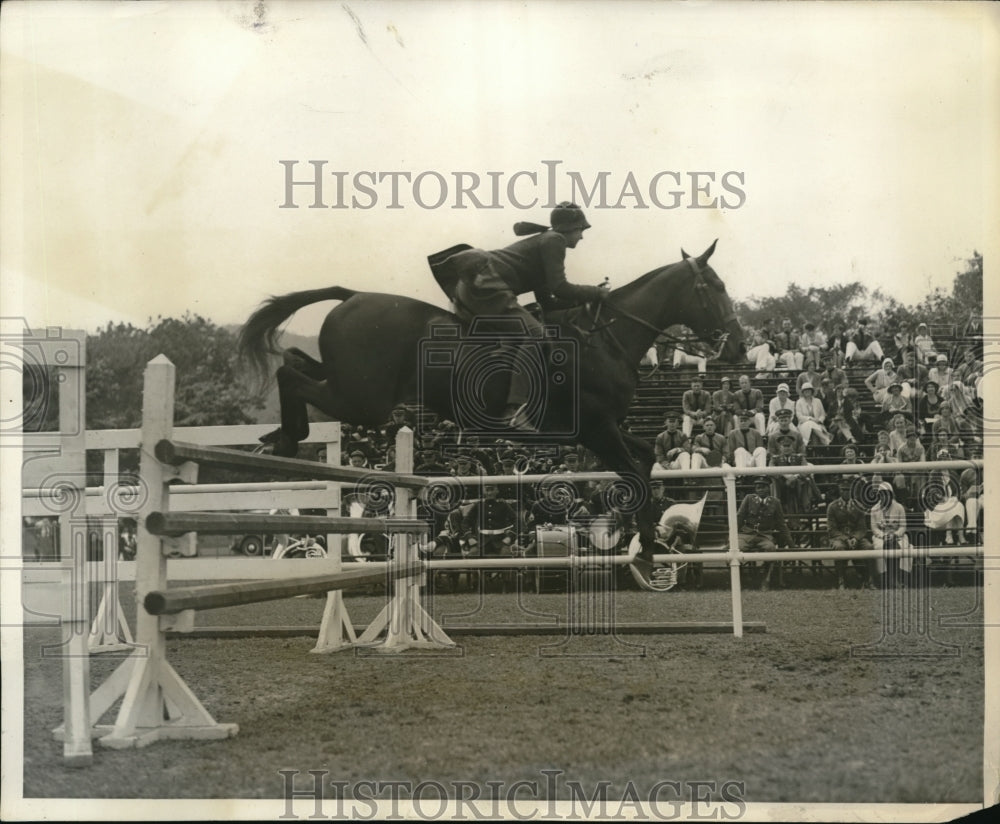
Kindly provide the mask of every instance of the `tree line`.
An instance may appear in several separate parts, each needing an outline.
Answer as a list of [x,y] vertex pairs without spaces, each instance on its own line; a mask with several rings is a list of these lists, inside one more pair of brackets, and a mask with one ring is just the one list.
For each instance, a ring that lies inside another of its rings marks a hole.
[[[87,338],[87,391],[86,424],[88,429],[137,428],[141,423],[143,371],[149,359],[164,353],[178,368],[174,419],[177,426],[239,425],[259,422],[256,415],[266,404],[252,393],[236,352],[236,333],[190,312],[179,319],[159,317],[143,329],[127,324],[110,324]],[[960,335],[971,317],[983,318],[983,257],[976,251],[955,277],[950,291],[940,287],[914,306],[906,306],[880,288],[871,289],[859,281],[830,287],[802,287],[792,282],[782,296],[753,299],[736,304],[741,323],[758,327],[764,320],[789,318],[799,329],[808,320],[829,330],[835,322],[849,327],[863,316],[872,319],[887,335],[898,329],[914,330],[918,322],[927,322],[938,335],[950,327]],[[37,420],[25,421],[25,429],[36,431],[55,430],[58,421],[57,404],[42,404],[43,413]],[[45,377],[25,372],[25,392],[36,392],[40,386],[51,388],[55,383]]]

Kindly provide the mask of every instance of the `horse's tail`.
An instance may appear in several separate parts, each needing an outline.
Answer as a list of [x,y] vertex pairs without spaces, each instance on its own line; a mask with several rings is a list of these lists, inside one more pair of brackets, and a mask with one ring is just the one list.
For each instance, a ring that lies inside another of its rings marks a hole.
[[327,300],[345,301],[358,293],[350,289],[335,286],[325,288],[295,292],[280,296],[273,296],[267,300],[251,315],[238,334],[238,355],[249,367],[256,380],[256,384],[261,393],[267,387],[272,376],[269,356],[282,352],[277,342],[280,326],[298,310],[311,304]]

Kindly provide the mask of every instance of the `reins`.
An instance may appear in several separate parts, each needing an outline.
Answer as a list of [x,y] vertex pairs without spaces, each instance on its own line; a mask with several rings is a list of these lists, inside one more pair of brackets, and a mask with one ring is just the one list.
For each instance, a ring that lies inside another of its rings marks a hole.
[[[605,332],[620,353],[624,354],[624,347],[614,334],[612,327],[617,319],[613,318],[599,326],[601,313],[604,306],[622,317],[640,325],[656,334],[659,339],[676,347],[685,348],[693,343],[707,346],[710,354],[706,356],[713,360],[720,356],[729,336],[729,332],[724,332],[714,341],[696,334],[680,336],[670,334],[614,303],[610,299],[597,303],[591,317],[592,325],[589,330],[578,329],[588,341],[593,336]],[[696,279],[695,290],[704,309],[709,309],[704,292],[708,287],[703,281],[702,271],[694,258],[688,256],[685,260],[695,273]],[[724,323],[735,318],[735,313],[730,313],[722,319]]]

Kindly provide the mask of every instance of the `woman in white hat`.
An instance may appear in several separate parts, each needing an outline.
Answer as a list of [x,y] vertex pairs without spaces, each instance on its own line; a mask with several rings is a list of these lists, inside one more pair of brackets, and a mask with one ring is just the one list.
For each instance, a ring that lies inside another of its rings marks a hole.
[[795,404],[795,410],[797,426],[805,444],[808,445],[813,435],[825,446],[830,444],[832,437],[824,424],[826,414],[822,403],[816,398],[813,386],[809,382],[802,384],[801,393]]
[[884,358],[881,367],[873,372],[865,378],[864,383],[871,393],[875,403],[881,406],[888,395],[888,387],[893,383],[898,381],[893,360],[889,358]]

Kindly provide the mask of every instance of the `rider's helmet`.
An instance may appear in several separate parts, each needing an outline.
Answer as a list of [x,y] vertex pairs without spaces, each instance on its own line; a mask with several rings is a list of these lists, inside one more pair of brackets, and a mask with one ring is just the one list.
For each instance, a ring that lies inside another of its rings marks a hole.
[[555,231],[572,231],[578,229],[587,229],[591,227],[587,221],[581,208],[575,203],[565,201],[558,204],[551,212],[550,221],[551,228]]

